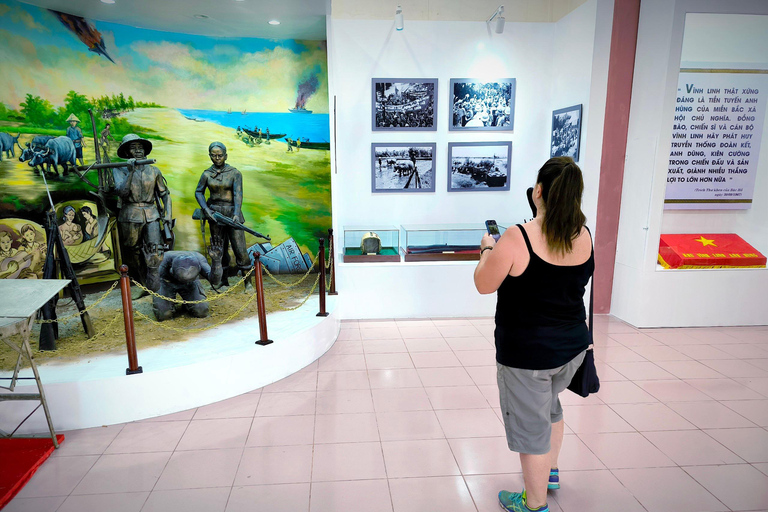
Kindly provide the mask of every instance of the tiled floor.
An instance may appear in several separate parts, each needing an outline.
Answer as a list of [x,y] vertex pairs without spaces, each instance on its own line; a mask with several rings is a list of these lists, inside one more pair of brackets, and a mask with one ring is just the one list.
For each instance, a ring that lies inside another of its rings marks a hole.
[[[4,511],[221,512],[251,511],[480,512],[499,510],[495,496],[500,489],[519,490],[523,484],[518,456],[508,451],[498,405],[491,319],[345,321],[338,342],[317,363],[271,386],[217,404],[141,422],[66,433],[67,440]],[[768,510],[768,327],[637,330],[610,317],[596,317],[595,353],[603,387],[598,395],[583,399],[567,391],[561,396],[565,410],[566,434],[560,461],[562,488],[550,494],[550,510],[567,512],[632,511],[686,512]]]

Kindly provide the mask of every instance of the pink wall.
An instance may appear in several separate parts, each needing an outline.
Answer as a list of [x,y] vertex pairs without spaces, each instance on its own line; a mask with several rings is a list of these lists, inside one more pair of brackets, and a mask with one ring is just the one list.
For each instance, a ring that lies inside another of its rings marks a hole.
[[630,107],[640,5],[640,0],[615,0],[608,77],[607,91],[596,224],[595,247],[596,269],[594,278],[595,290],[594,305],[595,313],[610,313],[610,308],[619,220]]

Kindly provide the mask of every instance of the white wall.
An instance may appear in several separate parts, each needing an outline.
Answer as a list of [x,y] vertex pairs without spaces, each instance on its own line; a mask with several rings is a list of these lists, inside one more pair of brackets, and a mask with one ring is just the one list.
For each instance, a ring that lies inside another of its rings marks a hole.
[[[678,76],[682,52],[683,30],[686,12],[710,12],[768,14],[768,3],[758,0],[736,0],[728,2],[709,0],[643,0],[641,8],[617,250],[611,313],[636,326],[644,327],[766,324],[768,320],[765,304],[768,300],[768,270],[696,270],[658,271],[656,263],[659,237],[662,232],[737,232],[765,254],[768,236],[765,224],[768,201],[767,158],[763,155],[759,164],[753,208],[744,212],[664,212],[663,206]],[[740,55],[768,54],[768,48],[744,50],[765,40],[765,34],[744,35],[751,26],[721,22],[716,30],[694,25],[691,29],[696,43],[686,48],[685,60],[701,62],[702,58],[736,60],[739,54],[724,53],[724,48],[733,47],[730,43],[718,44],[718,39],[743,38]]]
[[[537,170],[548,157],[552,109],[583,103],[582,164],[587,185],[584,211],[591,221],[595,217],[607,58],[607,49],[595,50],[596,19],[604,19],[610,1],[590,0],[557,23],[508,23],[503,34],[489,33],[485,23],[469,22],[405,21],[405,30],[397,32],[392,21],[330,20],[329,27],[330,90],[337,102],[335,168],[332,178],[334,221],[338,250],[342,250],[344,225],[475,223],[481,228],[485,219],[494,218],[501,224],[520,222],[531,215],[523,192],[533,184]],[[337,265],[341,313],[346,318],[383,318],[397,316],[491,316],[495,297],[479,297],[472,287],[471,276],[475,263],[342,264]],[[439,78],[437,132],[374,133],[371,129],[371,81],[373,77],[412,78]],[[516,77],[515,132],[449,132],[449,78],[495,78]],[[371,194],[370,144],[374,142],[436,142],[436,192],[419,194]],[[447,143],[455,141],[513,141],[510,192],[447,193]],[[597,96],[594,89],[604,93],[593,112],[589,102]],[[597,30],[603,43],[606,39],[604,25]],[[593,58],[602,59],[595,72]],[[593,75],[604,82],[593,84]],[[419,297],[404,302],[402,297]]]

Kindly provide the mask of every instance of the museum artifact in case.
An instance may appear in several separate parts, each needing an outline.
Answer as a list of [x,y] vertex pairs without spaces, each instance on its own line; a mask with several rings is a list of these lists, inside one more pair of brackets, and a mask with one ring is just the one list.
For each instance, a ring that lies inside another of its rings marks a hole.
[[[480,241],[486,232],[486,226],[481,222],[470,224],[440,224],[418,225],[402,225],[402,242],[401,251],[404,256],[405,261],[474,261],[479,260]],[[502,234],[505,228],[499,225],[499,229]]]
[[343,262],[348,263],[391,262],[400,262],[400,256],[398,252],[400,230],[395,226],[373,225],[375,226],[344,226],[344,246]]

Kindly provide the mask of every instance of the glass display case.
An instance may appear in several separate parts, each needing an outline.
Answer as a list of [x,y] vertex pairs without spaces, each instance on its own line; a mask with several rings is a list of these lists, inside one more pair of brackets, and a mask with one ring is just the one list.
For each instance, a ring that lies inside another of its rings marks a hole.
[[391,225],[375,225],[371,226],[344,226],[343,262],[348,263],[391,262],[400,262],[400,256],[398,251],[400,231],[398,227]]
[[[480,241],[486,230],[484,222],[470,224],[401,225],[402,233],[400,239],[402,244],[400,249],[405,261],[466,261],[479,260]],[[501,224],[498,228],[502,234],[505,229]]]

